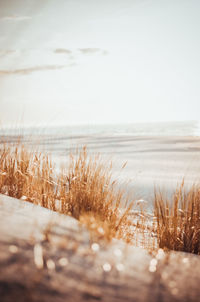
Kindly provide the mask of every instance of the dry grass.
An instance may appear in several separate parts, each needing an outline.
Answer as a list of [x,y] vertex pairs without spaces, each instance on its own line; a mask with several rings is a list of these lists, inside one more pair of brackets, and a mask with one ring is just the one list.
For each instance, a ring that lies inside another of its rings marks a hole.
[[188,252],[198,254],[200,254],[200,185],[193,185],[189,191],[185,191],[184,180],[181,185],[177,188],[173,195],[171,202],[165,197],[163,196],[162,192],[155,191],[155,215],[157,219],[157,227],[158,243],[161,248],[166,248],[172,250]]
[[118,188],[117,182],[112,180],[111,166],[102,162],[99,156],[89,156],[85,147],[74,156],[70,155],[68,168],[63,167],[60,172],[56,175],[54,166],[48,155],[30,151],[22,145],[13,146],[5,144],[0,150],[0,193],[6,194],[10,196],[28,201],[58,212],[72,216],[84,224],[97,235],[106,239],[119,238],[130,242],[134,234],[130,229],[130,224],[129,213],[132,207],[133,202],[127,200],[124,205],[124,192]]
[[54,209],[55,189],[53,181],[53,167],[49,157],[40,153],[35,153],[29,150],[22,146],[18,145],[14,147],[12,146],[4,145],[0,150],[0,192],[9,196],[21,199],[27,200],[36,204],[52,209]]

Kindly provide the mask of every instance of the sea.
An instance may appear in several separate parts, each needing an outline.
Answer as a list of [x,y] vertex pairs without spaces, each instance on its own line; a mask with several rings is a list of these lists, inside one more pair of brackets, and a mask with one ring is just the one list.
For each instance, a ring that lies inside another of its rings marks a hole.
[[116,124],[95,124],[73,125],[40,125],[22,127],[18,126],[2,127],[0,129],[0,134],[15,135],[19,134],[30,135],[67,135],[71,136],[82,135],[111,135],[115,136],[119,135],[130,136],[171,136],[200,136],[200,121],[177,121],[175,122],[162,122],[140,123]]

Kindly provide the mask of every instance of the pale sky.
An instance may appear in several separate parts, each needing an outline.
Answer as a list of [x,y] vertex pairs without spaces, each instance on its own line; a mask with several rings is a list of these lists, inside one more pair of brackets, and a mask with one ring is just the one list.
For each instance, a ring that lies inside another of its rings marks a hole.
[[154,121],[199,120],[200,100],[200,0],[0,0],[0,122],[4,125],[13,125],[22,123],[26,125],[124,123],[145,122]]

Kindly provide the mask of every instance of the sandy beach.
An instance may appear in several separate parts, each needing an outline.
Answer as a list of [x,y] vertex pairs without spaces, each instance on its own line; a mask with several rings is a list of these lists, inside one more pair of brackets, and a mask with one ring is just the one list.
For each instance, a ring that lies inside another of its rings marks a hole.
[[[129,188],[134,187],[136,192],[142,197],[147,198],[153,193],[154,185],[160,186],[168,192],[184,179],[186,184],[191,184],[199,179],[200,163],[200,137],[178,137],[174,136],[169,137],[159,136],[135,136],[127,135],[117,136],[95,135],[82,135],[70,137],[55,137],[47,138],[42,140],[42,145],[47,151],[52,153],[55,158],[59,161],[65,160],[70,151],[75,151],[77,147],[86,145],[90,153],[100,153],[106,159],[111,159],[113,162],[114,177],[118,178],[120,183],[129,181]],[[125,169],[121,169],[124,163],[126,163]]]
[[[169,193],[184,179],[186,186],[192,184],[200,178],[200,137],[194,136],[145,136],[121,135],[98,134],[80,135],[64,135],[59,134],[53,135],[34,136],[31,140],[27,135],[20,139],[33,147],[51,153],[58,167],[61,162],[66,162],[69,154],[84,145],[86,145],[90,153],[100,153],[105,160],[111,159],[113,163],[113,177],[118,179],[120,186],[127,182],[131,195],[145,199],[151,205],[152,198],[155,186]],[[6,136],[3,140],[12,142],[17,140],[15,136]],[[126,163],[125,169],[121,169],[124,163]]]
[[[186,185],[190,185],[199,179],[200,157],[200,138],[196,137],[130,137],[126,138],[123,137],[110,140],[110,145],[107,149],[107,154],[113,155],[113,158],[116,164],[115,169],[117,174],[122,163],[127,161],[127,165],[123,171],[121,171],[120,179],[125,179],[130,180],[129,186],[133,186],[136,192],[144,198],[150,201],[155,186],[160,187],[170,193],[176,186],[179,183],[184,179]],[[100,145],[100,151],[105,154],[103,150],[106,147]]]

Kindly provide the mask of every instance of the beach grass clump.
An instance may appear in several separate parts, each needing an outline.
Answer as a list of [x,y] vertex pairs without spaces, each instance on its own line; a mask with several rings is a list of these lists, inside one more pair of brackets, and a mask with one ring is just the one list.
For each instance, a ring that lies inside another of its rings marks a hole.
[[0,193],[2,193],[15,198],[27,200],[36,204],[52,209],[54,208],[53,206],[55,199],[55,187],[53,181],[53,167],[51,161],[48,156],[38,152],[34,152],[26,148],[22,145],[18,144],[16,146],[8,145],[4,144],[0,151]]
[[[96,155],[89,156],[86,148],[85,147],[80,151],[75,156],[71,154],[69,163],[68,170],[62,172],[61,177],[58,182],[60,195],[57,198],[63,202],[61,202],[62,210],[61,208],[62,213],[69,213],[75,218],[79,219],[87,225],[92,227],[96,224],[97,228],[104,229],[107,237],[111,238],[117,234],[121,237],[125,232],[127,236],[128,214],[134,203],[129,201],[124,202],[124,191],[118,188],[116,180],[112,180],[112,163],[103,161],[98,154]],[[94,216],[95,218],[95,224],[94,221]]]
[[162,192],[157,190],[155,193],[155,216],[157,220],[157,235],[158,243],[160,248],[166,248],[172,250],[179,251],[188,252],[196,254],[200,254],[200,185],[195,184],[188,190],[185,189],[184,180],[181,185],[178,186],[172,197],[172,200],[169,200]]
[[127,200],[124,204],[124,191],[118,188],[117,182],[112,179],[112,165],[101,160],[99,155],[89,156],[86,148],[84,147],[74,155],[70,154],[68,167],[63,167],[56,173],[55,167],[48,155],[32,151],[26,147],[19,144],[15,146],[4,144],[0,149],[0,193],[6,194],[12,197],[19,198],[61,213],[72,216],[88,227],[92,231],[102,237],[107,239],[118,238],[130,241],[133,235],[130,229],[130,224],[129,213],[132,207],[133,202]]

